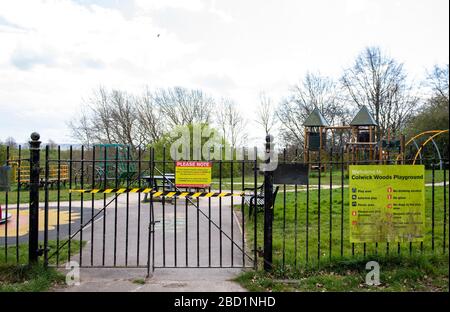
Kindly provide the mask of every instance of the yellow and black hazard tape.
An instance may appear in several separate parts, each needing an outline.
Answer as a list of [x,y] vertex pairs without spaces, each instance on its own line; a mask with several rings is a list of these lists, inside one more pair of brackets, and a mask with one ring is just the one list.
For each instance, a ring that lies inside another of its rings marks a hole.
[[186,197],[193,198],[206,197],[204,198],[215,197],[243,196],[244,196],[244,193],[216,192],[194,192],[172,191],[158,191],[151,188],[109,188],[105,189],[73,189],[69,192],[76,192],[86,194],[108,194],[113,193],[117,194],[128,193],[139,193],[150,194],[154,197],[166,197],[170,198],[175,197],[185,198]]

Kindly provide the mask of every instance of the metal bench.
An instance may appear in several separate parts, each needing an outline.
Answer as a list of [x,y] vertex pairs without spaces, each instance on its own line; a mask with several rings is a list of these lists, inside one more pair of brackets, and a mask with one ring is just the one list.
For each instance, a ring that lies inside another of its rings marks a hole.
[[[244,204],[248,205],[249,209],[249,216],[251,216],[254,212],[256,213],[264,210],[264,184],[263,184],[256,188],[257,191],[255,196],[255,189],[253,188],[243,188],[244,192],[247,191],[253,191],[253,193],[245,194],[244,197]],[[274,191],[272,195],[272,202],[270,206],[272,207],[275,201],[279,188],[279,186],[277,186]]]
[[[158,191],[162,190],[163,191],[175,191],[175,175],[172,173],[167,173],[164,175],[159,175],[149,176],[151,175],[145,176],[141,176],[141,179],[143,179],[148,187]],[[148,195],[146,192],[144,199],[144,201],[148,201]],[[171,199],[167,199],[167,201],[171,202]]]

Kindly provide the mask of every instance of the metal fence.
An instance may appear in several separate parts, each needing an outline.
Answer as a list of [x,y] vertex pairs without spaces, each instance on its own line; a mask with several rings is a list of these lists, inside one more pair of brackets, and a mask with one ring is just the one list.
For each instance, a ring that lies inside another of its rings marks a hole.
[[[352,164],[390,164],[385,161],[348,161],[343,153],[334,153],[325,161],[311,161],[305,164],[309,169],[307,185],[274,185],[267,171],[262,175],[259,169],[263,162],[256,160],[212,160],[212,184],[205,189],[189,189],[176,187],[173,180],[174,161],[168,157],[168,150],[135,150],[115,148],[112,152],[100,147],[62,148],[40,147],[36,136],[28,149],[7,150],[7,164],[14,168],[11,190],[2,194],[2,216],[10,218],[0,225],[0,249],[6,263],[22,263],[37,261],[39,256],[46,265],[61,266],[70,260],[76,261],[83,267],[143,267],[149,270],[161,268],[222,268],[243,267],[288,270],[346,258],[393,255],[410,256],[415,254],[448,253],[448,187],[447,182],[448,160],[423,159],[426,170],[426,235],[423,242],[390,243],[386,242],[354,244],[349,242],[348,166]],[[283,151],[279,156],[279,163],[303,163],[296,152]],[[24,180],[23,168],[29,168],[29,181]]]
[[[284,271],[310,265],[314,266],[344,259],[376,257],[386,257],[398,255],[409,256],[439,253],[447,254],[449,249],[448,238],[448,166],[448,159],[422,159],[422,163],[425,167],[425,206],[426,232],[423,242],[393,242],[351,243],[349,229],[349,208],[348,169],[349,165],[394,165],[394,162],[371,160],[350,161],[344,160],[344,155],[340,153],[335,161],[324,161],[309,162],[309,183],[305,185],[281,185],[274,205],[273,244],[273,265]],[[296,162],[285,158],[279,163],[289,163]],[[411,164],[412,160],[405,159],[403,164]],[[260,217],[260,223],[264,218]]]
[[28,250],[20,249],[19,245],[23,243],[28,243],[29,221],[28,214],[30,205],[26,203],[22,204],[26,198],[29,198],[29,193],[22,183],[22,168],[25,166],[30,167],[29,149],[24,151],[20,144],[15,152],[15,157],[13,158],[10,146],[6,147],[6,160],[5,164],[15,169],[11,177],[13,181],[11,191],[2,192],[3,199],[0,203],[1,210],[0,239],[0,245],[3,252],[0,256],[3,256],[6,263],[10,262],[21,263],[27,260]]

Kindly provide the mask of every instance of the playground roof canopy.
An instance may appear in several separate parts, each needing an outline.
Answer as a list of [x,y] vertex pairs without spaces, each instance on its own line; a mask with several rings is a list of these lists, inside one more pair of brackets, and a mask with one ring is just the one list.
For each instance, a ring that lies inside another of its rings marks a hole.
[[328,123],[320,112],[321,111],[317,108],[315,108],[311,113],[305,120],[303,125],[307,127],[317,127],[326,126],[330,125]]
[[369,112],[366,106],[364,104],[361,108],[350,123],[351,126],[378,126],[378,125]]

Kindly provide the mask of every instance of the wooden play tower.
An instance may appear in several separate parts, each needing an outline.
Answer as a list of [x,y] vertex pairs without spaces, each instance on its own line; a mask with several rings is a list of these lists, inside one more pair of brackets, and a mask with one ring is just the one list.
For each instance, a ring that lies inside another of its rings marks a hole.
[[[335,141],[335,132],[340,132],[342,137],[343,132],[348,133],[348,141],[344,143],[341,139],[345,159],[351,163],[362,162],[369,162],[390,163],[395,162],[405,163],[404,157],[405,145],[409,144],[411,140],[405,144],[405,136],[402,134],[397,137],[391,137],[389,128],[387,131],[387,136],[382,138],[379,134],[379,126],[370,113],[367,107],[363,105],[348,125],[329,125],[327,121],[323,116],[317,107],[313,110],[303,123],[304,129],[304,163],[323,162],[327,158],[332,159]],[[425,141],[424,144],[428,143],[434,136],[449,130],[440,131],[427,131],[434,135],[430,139]],[[422,148],[417,147],[418,151],[414,159],[418,157]],[[331,133],[328,134],[329,129]]]
[[303,124],[305,128],[304,147],[304,162],[306,163],[312,161],[317,161],[321,158],[321,153],[324,149],[326,142],[326,127],[328,127],[328,123],[320,112],[316,107],[306,119]]
[[369,112],[366,106],[361,106],[361,108],[350,123],[351,134],[350,141],[346,143],[346,149],[349,155],[349,160],[353,162],[366,160],[373,161],[377,156],[377,142],[375,136],[378,130],[378,125]]

